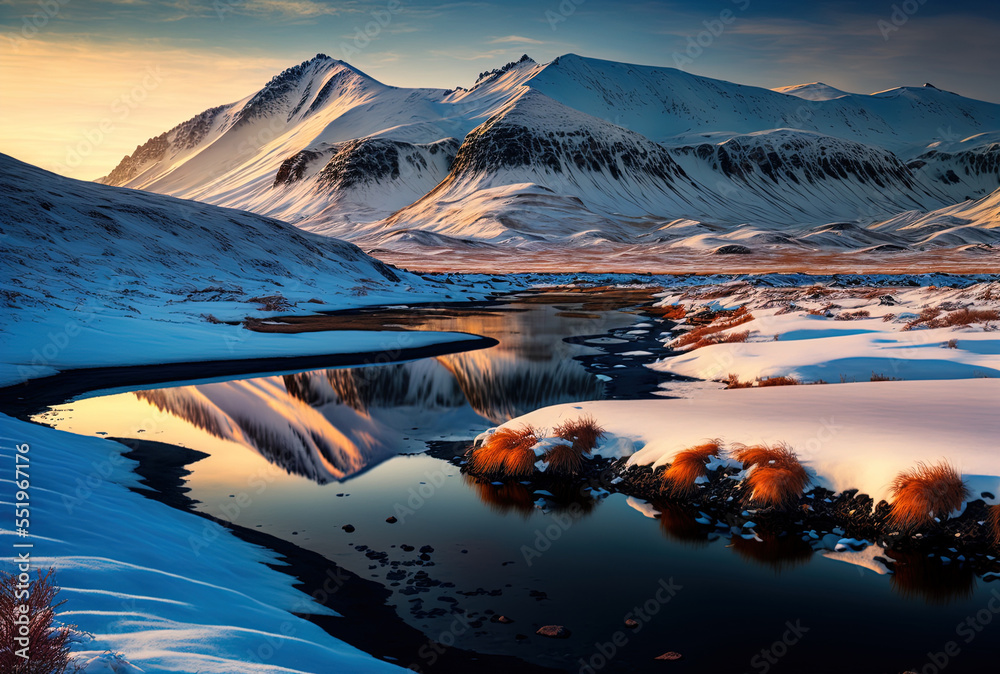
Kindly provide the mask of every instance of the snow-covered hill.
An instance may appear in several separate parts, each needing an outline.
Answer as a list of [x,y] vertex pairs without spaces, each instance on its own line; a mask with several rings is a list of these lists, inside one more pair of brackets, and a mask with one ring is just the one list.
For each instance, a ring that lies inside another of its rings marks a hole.
[[[11,383],[77,367],[377,351],[401,346],[400,333],[339,332],[335,339],[318,333],[283,339],[246,330],[237,324],[247,316],[265,316],[298,306],[300,312],[373,304],[438,299],[443,288],[377,261],[349,243],[305,232],[278,220],[165,196],[67,179],[0,154],[0,191],[4,206],[0,219],[0,254],[4,259],[0,297],[4,319],[0,327],[0,382]],[[407,347],[446,341],[461,337],[408,333]]]
[[[632,245],[712,250],[736,240],[774,248],[860,250],[910,248],[913,240],[868,227],[903,213],[926,213],[985,196],[1000,186],[1000,105],[972,100],[930,86],[898,88],[870,95],[848,93],[818,82],[770,90],[696,76],[676,69],[616,63],[567,54],[541,66],[527,57],[485,74],[469,89],[408,89],[384,85],[343,62],[320,55],[278,75],[260,91],[240,101],[209,110],[141,146],[102,181],[237,207],[280,218],[309,230],[352,240],[368,248],[405,250],[466,247],[484,243],[526,246]],[[969,230],[955,243],[958,247],[997,237]],[[831,225],[854,230],[854,237],[819,236]],[[673,225],[691,223],[683,233]]]

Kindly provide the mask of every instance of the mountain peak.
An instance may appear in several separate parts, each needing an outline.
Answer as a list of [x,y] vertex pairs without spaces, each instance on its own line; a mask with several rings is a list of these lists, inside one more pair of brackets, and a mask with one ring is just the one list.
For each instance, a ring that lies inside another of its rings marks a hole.
[[516,61],[510,62],[499,68],[494,69],[490,71],[485,71],[480,73],[476,81],[477,85],[485,80],[494,78],[502,75],[512,69],[522,64],[527,64],[534,65],[537,63],[526,54],[523,54],[521,58]]

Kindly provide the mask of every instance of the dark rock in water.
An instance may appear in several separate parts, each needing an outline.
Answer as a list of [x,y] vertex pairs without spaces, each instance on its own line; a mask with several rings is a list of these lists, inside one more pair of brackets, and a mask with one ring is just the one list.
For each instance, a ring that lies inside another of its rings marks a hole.
[[490,617],[490,622],[494,623],[507,624],[514,622],[513,620],[505,616],[501,615],[494,615]]
[[748,247],[737,244],[727,244],[729,245],[724,245],[717,248],[712,251],[712,255],[731,255],[736,254],[743,255],[752,253],[752,250]]
[[426,553],[423,553],[419,555],[419,559],[423,560],[424,561],[430,561],[431,557]]
[[425,545],[421,547],[419,551],[422,553],[430,553],[434,552],[434,548],[429,545]]
[[682,659],[682,654],[676,652],[670,651],[660,655],[655,658],[657,660],[674,661]]
[[547,625],[540,628],[536,631],[536,634],[551,638],[565,639],[571,637],[571,632],[563,626],[559,625]]
[[400,545],[401,550],[409,552],[415,550],[415,547],[411,545],[405,544],[401,544],[403,545]]
[[345,532],[350,533],[354,532],[356,530],[354,526],[350,524],[345,524],[342,528]]
[[391,516],[386,519],[386,522],[392,524],[397,522],[398,521],[396,517],[395,516]]
[[528,635],[520,634],[520,633],[515,635],[515,640],[520,641],[528,639]]
[[625,621],[625,624],[627,627],[635,629],[639,627],[640,625],[638,621],[630,618]]

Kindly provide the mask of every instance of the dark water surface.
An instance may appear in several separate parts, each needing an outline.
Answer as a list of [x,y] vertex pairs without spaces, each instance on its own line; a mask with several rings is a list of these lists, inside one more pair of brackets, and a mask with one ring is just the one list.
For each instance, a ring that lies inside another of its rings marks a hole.
[[[996,671],[1000,625],[993,625],[1000,585],[977,578],[960,564],[943,566],[936,560],[914,560],[905,573],[883,576],[866,567],[826,558],[795,537],[758,542],[707,527],[668,507],[659,518],[644,517],[643,504],[620,494],[568,488],[566,494],[540,494],[519,483],[477,484],[444,458],[461,450],[482,430],[542,406],[567,401],[649,395],[663,377],[640,366],[662,352],[653,340],[663,329],[655,320],[622,310],[629,302],[553,296],[527,298],[497,307],[422,313],[422,328],[470,332],[498,339],[499,347],[393,365],[326,370],[121,393],[60,406],[36,419],[68,431],[160,441],[199,450],[210,456],[191,465],[186,485],[202,512],[290,541],[391,589],[398,615],[428,636],[428,643],[400,665],[433,670],[436,642],[480,652],[513,655],[534,663],[571,671],[808,672],[939,672],[977,672]],[[564,624],[572,635],[563,641],[535,635],[539,626]],[[653,660],[669,650],[685,656],[677,663]],[[650,357],[614,355],[635,350],[650,351]],[[491,621],[502,614],[513,623]]]

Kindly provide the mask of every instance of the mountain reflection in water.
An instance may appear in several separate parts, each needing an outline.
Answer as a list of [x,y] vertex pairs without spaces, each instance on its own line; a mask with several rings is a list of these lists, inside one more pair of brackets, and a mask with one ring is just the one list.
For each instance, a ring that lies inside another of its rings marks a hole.
[[522,308],[500,309],[446,317],[430,316],[422,328],[475,333],[499,339],[498,347],[400,364],[327,370],[138,392],[135,396],[218,437],[243,444],[290,473],[304,476],[321,484],[351,477],[402,451],[408,451],[407,440],[460,439],[540,407],[563,402],[603,398],[605,385],[573,358],[593,350],[562,341],[565,336],[603,333],[612,326],[631,323],[630,316],[614,313],[568,313],[549,305],[532,304]]

